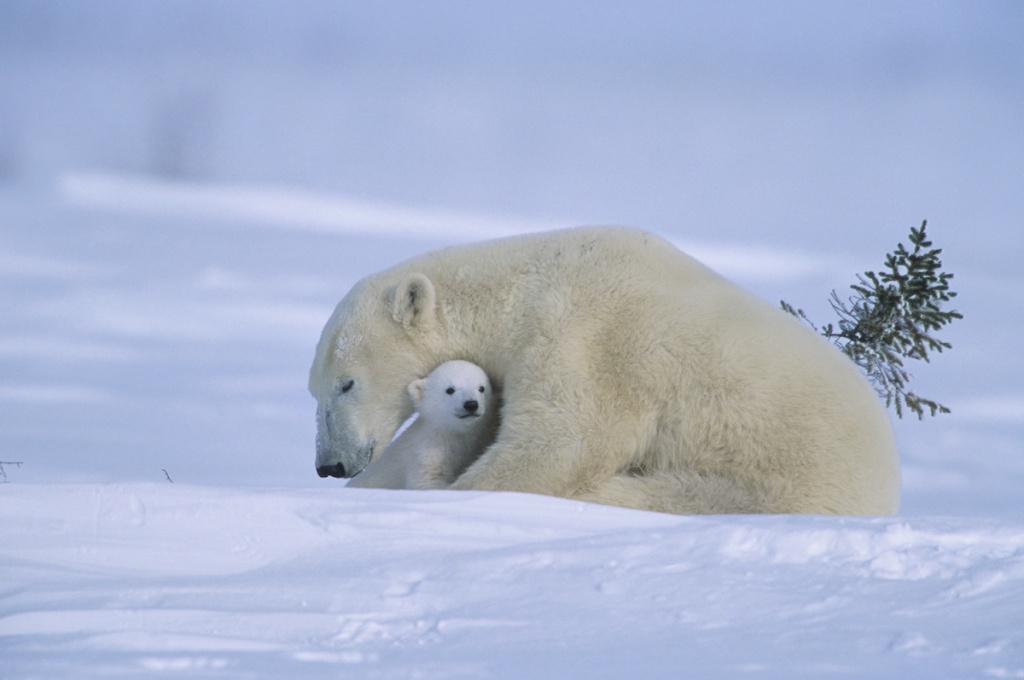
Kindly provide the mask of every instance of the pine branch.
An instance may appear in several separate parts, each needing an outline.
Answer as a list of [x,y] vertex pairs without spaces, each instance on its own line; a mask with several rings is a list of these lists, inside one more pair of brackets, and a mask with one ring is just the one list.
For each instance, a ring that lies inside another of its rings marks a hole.
[[947,407],[916,394],[908,388],[912,377],[903,360],[930,361],[930,352],[940,353],[951,347],[950,343],[938,339],[935,334],[954,320],[964,318],[958,311],[943,311],[943,306],[958,295],[950,289],[951,273],[941,271],[940,249],[934,249],[926,234],[927,221],[923,221],[920,228],[911,228],[909,239],[913,249],[909,251],[902,243],[885,258],[885,269],[878,273],[871,271],[857,277],[858,283],[851,286],[853,294],[844,302],[834,290],[830,297],[830,305],[839,318],[837,327],[830,324],[819,330],[803,312],[782,301],[782,308],[800,318],[846,353],[866,374],[888,406],[893,406],[901,419],[905,407],[922,418],[926,410],[932,415],[950,412]]

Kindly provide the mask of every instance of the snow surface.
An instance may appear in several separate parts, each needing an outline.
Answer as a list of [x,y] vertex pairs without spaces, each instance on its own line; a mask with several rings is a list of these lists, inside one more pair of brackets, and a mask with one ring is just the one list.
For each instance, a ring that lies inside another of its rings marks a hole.
[[[1024,16],[1014,2],[713,3],[601,2],[293,2],[54,3],[0,2],[0,483],[0,678],[185,677],[761,677],[1024,678],[1024,355],[1019,353],[1024,149]],[[903,464],[903,504],[899,518],[675,517],[523,495],[349,490],[313,471],[314,405],[304,386],[316,339],[333,306],[358,278],[408,256],[453,243],[582,223],[626,223],[654,230],[772,303],[784,298],[825,323],[829,291],[842,290],[924,219],[944,255],[964,318],[946,333],[954,348],[914,372],[920,392],[954,408],[950,417],[895,423]]]
[[796,517],[676,517],[517,494],[356,490],[243,490],[172,485],[12,485],[0,496],[4,593],[1,633],[5,677],[112,677],[178,673],[190,677],[522,678],[527,677],[814,677],[825,675],[880,678],[1024,677],[1024,531],[1019,524],[973,519],[871,519]]

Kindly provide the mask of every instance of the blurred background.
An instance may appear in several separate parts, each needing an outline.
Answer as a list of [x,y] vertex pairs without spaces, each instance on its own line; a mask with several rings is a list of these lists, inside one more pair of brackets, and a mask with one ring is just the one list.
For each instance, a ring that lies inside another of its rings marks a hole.
[[945,334],[954,349],[913,370],[919,392],[953,408],[952,416],[898,422],[907,514],[1020,514],[1024,466],[1024,361],[1020,356],[1024,187],[1024,8],[1019,2],[602,2],[171,0],[155,3],[0,0],[0,461],[8,483],[90,481],[275,486],[325,485],[313,472],[314,401],[305,392],[306,375],[320,328],[336,302],[359,277],[429,248],[536,229],[592,223],[628,223],[663,235],[773,304],[785,298],[821,324],[832,320],[827,295],[845,289],[926,219],[959,294],[955,307],[966,315]]

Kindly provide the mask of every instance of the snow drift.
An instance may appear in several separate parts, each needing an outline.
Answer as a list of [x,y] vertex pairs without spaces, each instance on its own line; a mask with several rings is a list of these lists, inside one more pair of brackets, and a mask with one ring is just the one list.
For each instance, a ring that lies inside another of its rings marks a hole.
[[9,485],[0,496],[0,560],[3,564],[0,639],[5,677],[99,678],[179,673],[188,677],[520,678],[531,677],[797,677],[830,675],[873,678],[1024,677],[1024,528],[1004,522],[932,518],[678,517],[519,494],[353,490],[229,490],[182,485]]

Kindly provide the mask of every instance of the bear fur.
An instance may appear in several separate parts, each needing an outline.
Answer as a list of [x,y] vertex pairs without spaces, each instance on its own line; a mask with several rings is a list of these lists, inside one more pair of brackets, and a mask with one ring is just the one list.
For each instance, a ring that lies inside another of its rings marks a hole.
[[469,362],[456,360],[442,363],[426,377],[409,383],[408,392],[418,415],[417,419],[396,438],[366,468],[349,482],[348,487],[403,489],[446,489],[495,438],[497,423],[497,402],[487,375],[480,367]]
[[570,229],[463,245],[421,255],[360,280],[340,302],[321,333],[308,383],[318,405],[316,468],[321,476],[349,477],[363,470],[414,409],[405,386],[442,362],[460,357],[482,367],[504,399],[497,438],[449,488],[528,492],[673,513],[791,513],[881,515],[897,511],[899,491],[898,457],[888,417],[873,388],[849,359],[797,319],[742,290],[655,235],[632,229],[610,227]]

